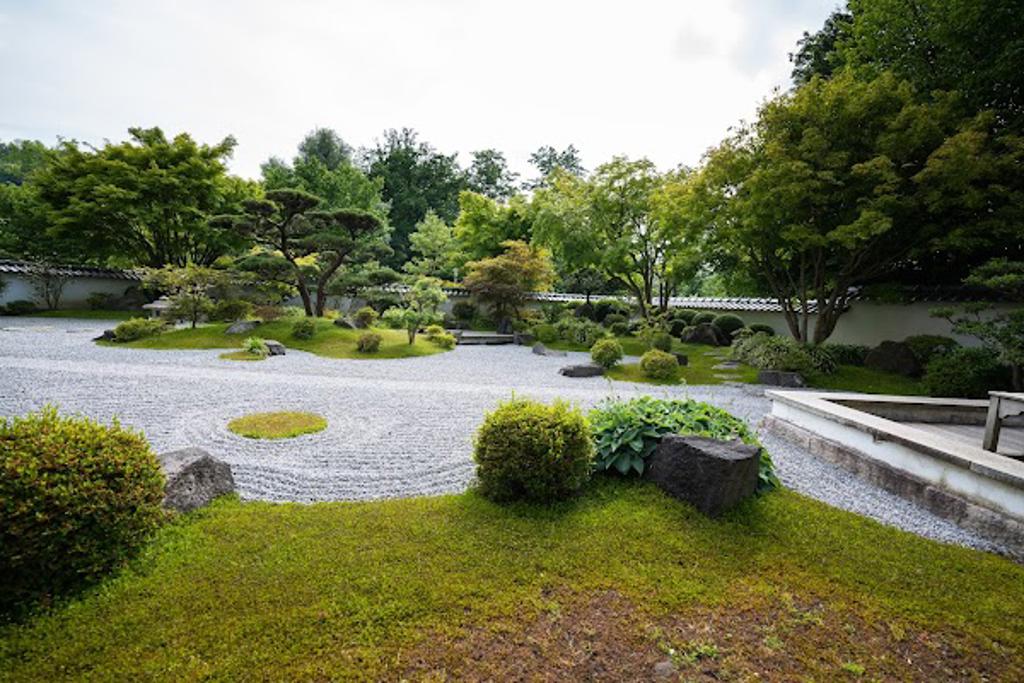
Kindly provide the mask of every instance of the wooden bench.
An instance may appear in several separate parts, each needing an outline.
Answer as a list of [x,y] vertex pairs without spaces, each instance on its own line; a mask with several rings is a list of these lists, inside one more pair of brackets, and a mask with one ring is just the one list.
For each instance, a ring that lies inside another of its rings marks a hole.
[[993,391],[989,393],[990,399],[985,428],[983,443],[984,450],[996,452],[1003,420],[1009,417],[1024,414],[1024,393],[1016,393],[997,391]]

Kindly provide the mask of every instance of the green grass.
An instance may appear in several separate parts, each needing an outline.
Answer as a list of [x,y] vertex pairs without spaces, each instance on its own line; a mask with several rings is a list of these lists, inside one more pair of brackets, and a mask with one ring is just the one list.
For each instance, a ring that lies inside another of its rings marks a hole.
[[219,358],[226,360],[250,362],[257,361],[262,361],[266,359],[266,356],[255,354],[244,350],[238,351],[226,352],[219,355]]
[[327,420],[321,416],[313,413],[284,411],[278,412],[252,413],[232,420],[227,425],[230,431],[244,437],[256,439],[277,439],[292,438],[297,436],[321,431],[327,427]]
[[359,352],[356,347],[357,340],[367,330],[353,330],[337,327],[329,320],[318,320],[316,333],[312,339],[295,339],[290,333],[297,318],[287,318],[261,324],[249,335],[228,335],[224,332],[230,325],[223,323],[202,325],[194,329],[188,328],[178,329],[152,337],[125,343],[97,342],[101,344],[118,347],[170,350],[175,349],[222,349],[241,348],[245,337],[252,336],[281,341],[286,347],[310,352],[322,356],[333,358],[364,359],[389,359],[422,356],[443,351],[420,335],[413,345],[409,345],[406,332],[401,330],[373,329],[383,337],[379,352],[370,354]]
[[125,320],[135,317],[143,317],[143,313],[139,311],[107,310],[79,309],[69,309],[67,310],[59,310],[43,311],[30,314],[25,317],[52,318],[84,319],[95,320]]
[[[362,503],[270,504],[226,499],[164,528],[133,566],[81,597],[26,622],[0,629],[0,678],[11,680],[239,680],[400,679],[419,653],[433,654],[472,634],[512,638],[538,619],[552,619],[582,598],[602,601],[612,590],[635,608],[641,626],[702,609],[733,616],[743,629],[775,629],[768,617],[779,611],[800,623],[808,643],[816,628],[827,636],[821,649],[806,653],[806,667],[855,661],[871,673],[886,665],[896,677],[914,676],[903,658],[885,642],[868,651],[857,624],[874,625],[910,643],[926,642],[934,656],[956,659],[971,653],[992,664],[1007,681],[1024,677],[1024,568],[999,557],[932,542],[783,490],[748,502],[718,521],[709,520],[646,484],[600,478],[580,499],[552,506],[497,506],[473,494]],[[742,645],[742,639],[712,629],[700,637],[724,666]],[[778,630],[756,631],[789,661],[804,665],[797,637]],[[594,632],[613,640],[632,636],[628,622],[606,622]],[[501,652],[480,651],[480,657],[501,657]],[[770,654],[761,648],[754,664]]]
[[868,393],[900,395],[927,395],[924,385],[919,379],[907,377],[893,373],[884,372],[863,367],[844,365],[838,368],[836,372],[831,375],[823,375],[817,374],[808,378],[809,383],[816,388]]

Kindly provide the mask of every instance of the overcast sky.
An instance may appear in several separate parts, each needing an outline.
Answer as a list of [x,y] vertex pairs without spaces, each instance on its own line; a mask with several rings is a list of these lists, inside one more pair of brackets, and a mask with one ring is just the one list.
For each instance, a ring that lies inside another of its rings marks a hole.
[[0,0],[0,139],[35,138],[51,143],[60,135],[94,143],[125,139],[128,126],[160,126],[169,134],[186,131],[206,143],[234,134],[239,143],[230,167],[238,174],[257,177],[260,163],[273,154],[290,159],[304,133],[317,126],[333,127],[353,146],[370,145],[386,127],[411,127],[443,153],[460,152],[464,163],[471,150],[493,147],[504,151],[514,169],[529,174],[528,154],[541,145],[577,145],[589,169],[616,154],[650,158],[663,168],[694,163],[740,119],[750,118],[775,87],[789,87],[788,54],[804,30],[817,30],[837,0],[620,0],[616,2],[421,0],[380,0],[361,2],[173,0]]

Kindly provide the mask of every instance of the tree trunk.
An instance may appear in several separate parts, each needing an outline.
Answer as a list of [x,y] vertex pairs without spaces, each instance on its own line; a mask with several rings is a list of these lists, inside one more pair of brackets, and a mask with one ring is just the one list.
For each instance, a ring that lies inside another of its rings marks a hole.
[[297,282],[297,286],[305,311],[306,317],[314,317],[314,311],[308,286],[305,283],[300,277]]
[[414,344],[417,331],[418,325],[415,325],[408,328],[407,327],[408,341],[410,345]]
[[1011,364],[1012,388],[1015,391],[1024,391],[1024,368],[1018,364]]

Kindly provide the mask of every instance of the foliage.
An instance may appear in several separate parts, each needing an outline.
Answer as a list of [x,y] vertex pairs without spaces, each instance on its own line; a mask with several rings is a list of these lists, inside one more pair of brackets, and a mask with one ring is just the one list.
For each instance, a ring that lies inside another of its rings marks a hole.
[[645,339],[651,349],[655,349],[666,352],[671,352],[673,344],[673,338],[669,332],[659,330],[654,332]]
[[454,231],[462,257],[462,264],[466,259],[479,260],[498,255],[502,252],[505,242],[513,240],[529,243],[531,236],[531,227],[532,219],[529,206],[524,198],[517,196],[504,204],[474,192],[465,191],[459,194],[459,214],[454,226]]
[[839,48],[841,42],[848,39],[852,33],[853,16],[847,11],[835,10],[827,18],[822,29],[812,35],[806,30],[797,44],[797,51],[788,55],[793,66],[792,79],[797,86],[805,85],[815,76],[827,79],[845,63],[845,59]]
[[597,364],[606,369],[610,369],[619,363],[622,359],[624,354],[620,343],[615,338],[605,338],[597,341],[591,349],[591,358]]
[[714,313],[705,311],[696,313],[692,318],[690,324],[695,325],[712,323],[716,317]]
[[561,152],[552,146],[541,146],[535,152],[531,153],[529,161],[538,171],[540,176],[524,183],[524,189],[535,190],[548,186],[550,175],[557,170],[573,176],[580,177],[584,176],[586,171],[579,156],[579,152],[575,146],[571,144]]
[[316,332],[316,324],[314,320],[309,318],[303,318],[295,322],[292,327],[291,336],[296,339],[308,340],[313,338]]
[[230,421],[227,426],[230,431],[243,437],[255,439],[277,439],[292,438],[305,434],[319,432],[327,428],[327,419],[317,414],[302,412],[285,412],[277,412],[255,413],[236,418]]
[[958,348],[949,353],[934,356],[927,365],[922,382],[929,396],[941,397],[987,398],[989,390],[1009,389],[1008,374],[997,353],[988,348]]
[[375,326],[379,318],[379,314],[372,308],[368,306],[364,306],[357,310],[353,317],[356,326],[365,329]]
[[773,327],[767,324],[761,323],[752,323],[748,325],[749,329],[755,333],[763,333],[769,336],[775,336],[775,331]]
[[484,496],[500,502],[522,500],[553,503],[576,493],[590,477],[594,454],[594,448],[587,420],[579,410],[561,402],[549,405],[514,398],[486,415],[475,439],[474,453],[480,490]]
[[670,353],[652,347],[652,349],[644,353],[640,361],[640,366],[643,373],[647,378],[662,380],[674,378],[678,374],[679,368],[678,359]]
[[38,300],[42,301],[48,310],[56,310],[59,306],[64,287],[71,278],[70,274],[64,269],[60,268],[57,264],[45,262],[36,262],[29,268],[27,275]]
[[676,308],[669,311],[669,317],[673,320],[681,320],[687,325],[695,324],[693,319],[698,315],[698,311],[690,309],[680,309]]
[[472,160],[467,173],[467,183],[470,190],[495,200],[502,201],[509,199],[516,191],[516,182],[518,174],[509,170],[504,154],[496,149],[485,149],[472,152]]
[[520,241],[507,241],[502,244],[504,252],[500,255],[467,264],[468,274],[462,284],[479,303],[489,306],[499,323],[517,315],[521,307],[526,303],[529,293],[547,289],[551,284],[553,272],[548,255],[545,251]]
[[626,302],[616,299],[601,299],[594,304],[594,321],[604,324],[610,324],[615,320],[608,322],[608,316],[615,315],[621,317],[623,322],[628,321],[631,313],[630,306]]
[[863,345],[828,343],[821,346],[828,349],[839,365],[863,366],[866,358],[871,349],[870,347]]
[[440,348],[448,350],[452,349],[457,345],[457,340],[455,336],[447,332],[443,332],[427,336],[429,341]]
[[903,341],[911,350],[921,367],[927,366],[931,359],[937,355],[946,355],[961,346],[957,341],[947,336],[926,334],[924,335],[915,335],[908,337]]
[[442,289],[440,281],[434,278],[419,278],[404,295],[405,307],[400,309],[391,308],[384,312],[383,320],[390,326],[407,331],[409,345],[413,344],[418,330],[425,325],[435,324],[441,317],[437,310],[443,302],[447,300],[447,296]]
[[183,267],[169,265],[159,269],[146,269],[144,279],[145,283],[149,286],[168,293],[172,304],[167,313],[173,319],[184,319],[189,321],[194,329],[199,320],[213,311],[214,305],[211,296],[212,291],[231,282],[236,276],[226,271],[189,264]]
[[262,305],[256,307],[254,310],[255,317],[265,322],[271,322],[285,316],[285,311],[284,307],[277,305]]
[[416,224],[413,232],[409,235],[410,249],[413,257],[402,266],[405,272],[413,275],[437,277],[450,280],[455,279],[458,269],[465,264],[467,257],[455,236],[454,229],[432,211],[428,211],[424,218]]
[[461,323],[465,323],[472,322],[477,315],[478,311],[476,306],[470,302],[464,301],[458,301],[452,305],[452,315]]
[[735,332],[745,326],[744,321],[738,316],[734,314],[725,313],[714,317],[711,322],[731,339]]
[[554,342],[560,338],[560,334],[558,328],[554,325],[547,323],[542,323],[534,326],[532,331],[535,338],[541,343],[548,344]]
[[269,348],[263,338],[252,336],[254,337],[248,337],[243,341],[242,348],[247,353],[260,358],[266,358],[269,354]]
[[732,347],[732,357],[755,368],[762,369],[796,372],[806,374],[814,370],[814,361],[806,348],[791,338],[756,333],[735,342]]
[[[634,473],[643,475],[646,459],[653,453],[663,436],[673,434],[729,440],[737,438],[750,445],[761,446],[756,437],[743,421],[712,405],[691,400],[665,400],[642,396],[631,400],[607,399],[596,407],[589,415],[596,445],[596,458],[595,465],[598,470],[614,470],[622,474]],[[769,453],[761,448],[758,490],[762,492],[779,486]]]
[[114,332],[115,341],[120,342],[129,342],[160,334],[164,330],[165,324],[162,320],[157,319],[139,318],[131,318],[120,323],[115,327]]
[[253,316],[254,312],[254,306],[251,302],[241,299],[221,299],[215,303],[210,312],[209,317],[211,320],[224,322],[233,322],[247,319]]
[[108,259],[127,266],[208,265],[238,245],[237,236],[222,226],[210,225],[208,217],[233,211],[243,199],[254,196],[254,185],[228,176],[225,163],[236,143],[230,137],[212,146],[196,143],[187,133],[169,140],[159,128],[131,128],[128,142],[109,143],[96,150],[71,141],[63,141],[49,163],[30,178],[49,214],[54,236],[83,256],[102,261]]
[[0,569],[5,588],[0,593],[0,612],[64,593],[100,577],[127,560],[155,530],[163,517],[160,507],[163,495],[164,478],[158,462],[142,435],[122,428],[116,421],[108,427],[83,417],[59,416],[55,407],[48,407],[20,418],[0,418]]
[[629,336],[631,333],[629,324],[626,322],[614,322],[609,325],[609,330],[613,335],[621,337],[622,336]]
[[379,350],[382,340],[382,335],[374,332],[368,332],[360,335],[357,342],[357,348],[360,353],[375,353]]
[[833,374],[838,368],[838,360],[832,352],[831,348],[827,345],[821,345],[809,346],[804,348],[810,360],[812,368],[817,372],[827,375]]
[[589,349],[600,339],[607,335],[604,328],[588,319],[568,316],[558,322],[555,326],[560,338],[565,341],[580,344]]
[[26,300],[15,300],[7,303],[5,307],[5,314],[14,316],[21,315],[27,315],[35,312],[38,310],[38,306],[34,302]]

